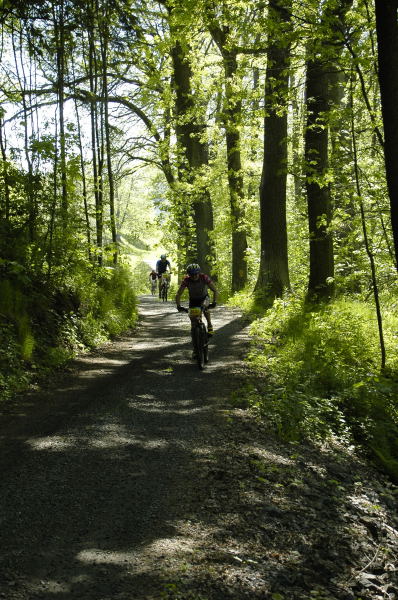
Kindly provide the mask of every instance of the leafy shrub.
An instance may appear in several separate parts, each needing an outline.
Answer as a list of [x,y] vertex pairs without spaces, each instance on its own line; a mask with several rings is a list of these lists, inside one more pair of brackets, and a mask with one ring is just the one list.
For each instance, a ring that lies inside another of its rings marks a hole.
[[17,326],[14,323],[3,320],[0,323],[0,396],[3,400],[8,398],[18,391],[25,387],[29,379],[25,364],[22,358],[18,338]]
[[133,326],[137,318],[136,299],[132,283],[132,275],[127,267],[104,268],[77,261],[62,282],[56,278],[50,283],[28,275],[23,271],[13,269],[0,283],[0,394],[5,398],[26,387],[32,379],[46,374],[63,365],[77,353],[95,346]]
[[[282,438],[296,440],[304,437],[323,439],[332,436],[357,442],[365,446],[398,477],[398,406],[396,400],[398,387],[393,377],[380,376],[380,356],[376,318],[369,304],[352,299],[340,299],[326,305],[307,307],[299,297],[291,296],[274,302],[274,306],[252,324],[253,344],[248,360],[255,373],[264,375],[249,393],[249,402],[260,411]],[[391,357],[389,364],[390,372],[397,372],[396,355],[394,348],[396,320],[392,316],[386,331],[387,355]]]
[[116,335],[134,325],[136,320],[136,299],[133,282],[133,276],[127,267],[122,267],[103,269],[97,274],[96,281],[96,288],[92,297],[91,314],[109,335]]
[[239,292],[234,293],[233,296],[229,297],[227,301],[227,305],[236,307],[240,309],[245,313],[251,316],[257,316],[264,313],[263,307],[256,302],[256,298],[253,294],[251,289],[247,288]]

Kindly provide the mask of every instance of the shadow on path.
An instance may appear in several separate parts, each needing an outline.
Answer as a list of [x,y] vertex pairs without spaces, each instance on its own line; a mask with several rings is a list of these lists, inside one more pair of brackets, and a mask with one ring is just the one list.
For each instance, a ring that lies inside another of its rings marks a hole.
[[[245,326],[231,312],[220,310],[215,320],[219,325],[211,365],[202,373],[190,360],[189,324],[171,306],[143,297],[140,323],[133,337],[124,338],[102,351],[85,356],[77,361],[79,371],[44,393],[42,404],[33,396],[23,404],[16,415],[4,419],[1,439],[3,472],[7,469],[0,495],[0,514],[7,515],[1,527],[1,580],[7,588],[7,598],[55,598],[116,598],[119,589],[130,597],[144,597],[153,588],[158,590],[162,556],[184,550],[195,542],[190,534],[187,538],[177,523],[186,519],[191,503],[196,503],[197,487],[196,474],[212,452],[211,429],[217,426],[217,402],[235,386],[232,369],[234,362],[234,338]],[[131,594],[138,585],[138,595]],[[36,417],[32,411],[38,406]]]
[[[14,428],[2,429],[2,477],[0,487],[0,597],[9,600],[165,600],[253,600],[321,598],[325,600],[375,600],[373,588],[356,590],[352,572],[361,572],[371,557],[379,569],[377,547],[384,547],[382,561],[388,561],[389,544],[382,539],[384,514],[380,500],[367,488],[366,470],[353,456],[326,457],[316,449],[279,444],[267,438],[260,426],[245,416],[224,416],[226,398],[242,384],[241,359],[247,347],[247,324],[233,311],[222,309],[214,312],[215,335],[208,366],[202,373],[190,359],[189,319],[175,312],[173,305],[142,297],[140,323],[135,334],[78,360],[78,372],[62,379],[62,386],[50,386],[35,417],[24,425],[35,407],[34,399],[14,418]],[[365,552],[360,549],[365,535],[371,539]]]

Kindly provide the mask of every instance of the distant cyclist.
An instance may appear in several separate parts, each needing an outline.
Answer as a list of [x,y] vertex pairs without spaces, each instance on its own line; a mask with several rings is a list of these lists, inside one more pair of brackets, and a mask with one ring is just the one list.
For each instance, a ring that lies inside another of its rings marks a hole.
[[154,295],[156,290],[158,275],[154,269],[153,268],[151,272],[149,275],[149,279],[151,290],[151,294]]
[[[203,306],[204,310],[203,313],[207,321],[208,327],[208,335],[213,336],[213,329],[209,308],[215,308],[218,292],[213,282],[206,274],[202,273],[199,265],[194,263],[187,266],[187,273],[180,285],[175,298],[177,310],[181,311],[180,299],[186,288],[188,290],[189,298],[189,308]],[[208,292],[208,287],[213,293],[213,301],[211,304]]]
[[171,267],[170,263],[167,259],[167,258],[166,254],[162,254],[156,264],[156,271],[158,275],[159,279],[159,299],[161,296],[161,288],[162,280],[161,276],[169,269],[169,273],[171,274]]

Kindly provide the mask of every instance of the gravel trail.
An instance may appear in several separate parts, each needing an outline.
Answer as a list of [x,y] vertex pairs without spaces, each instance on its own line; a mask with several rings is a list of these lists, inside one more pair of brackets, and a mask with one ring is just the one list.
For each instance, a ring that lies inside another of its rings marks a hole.
[[221,307],[212,312],[216,334],[210,350],[210,362],[202,373],[192,361],[188,317],[175,311],[174,305],[144,295],[140,304],[140,322],[135,332],[75,361],[72,371],[61,376],[46,389],[0,407],[0,598],[7,600],[305,600],[393,600],[398,598],[397,569],[398,543],[397,488],[362,459],[344,449],[280,443],[273,438],[251,412],[231,407],[230,399],[250,380],[241,362],[248,348],[248,326],[237,311]]
[[[165,589],[160,576],[162,558],[194,542],[183,531],[192,500],[196,495],[195,471],[210,451],[208,430],[217,429],[217,405],[236,385],[234,371],[244,351],[245,323],[231,310],[213,310],[216,338],[210,352],[210,362],[202,373],[191,359],[188,317],[177,313],[172,303],[164,304],[149,296],[141,297],[140,323],[135,334],[76,361],[76,371],[38,400],[36,395],[13,407],[1,422],[2,472],[0,499],[1,531],[1,563],[0,596],[8,599],[93,598],[142,598]],[[25,414],[34,410],[36,404],[38,414],[26,423]]]

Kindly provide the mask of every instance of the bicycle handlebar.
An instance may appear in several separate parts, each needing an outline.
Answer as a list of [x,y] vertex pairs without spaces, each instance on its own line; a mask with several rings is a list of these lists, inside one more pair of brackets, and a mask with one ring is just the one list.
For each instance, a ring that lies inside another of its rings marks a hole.
[[[188,313],[189,311],[189,309],[183,306],[176,307],[178,312],[183,312]],[[210,303],[206,308],[208,309],[212,309],[216,307],[216,303],[214,302],[212,303]]]

